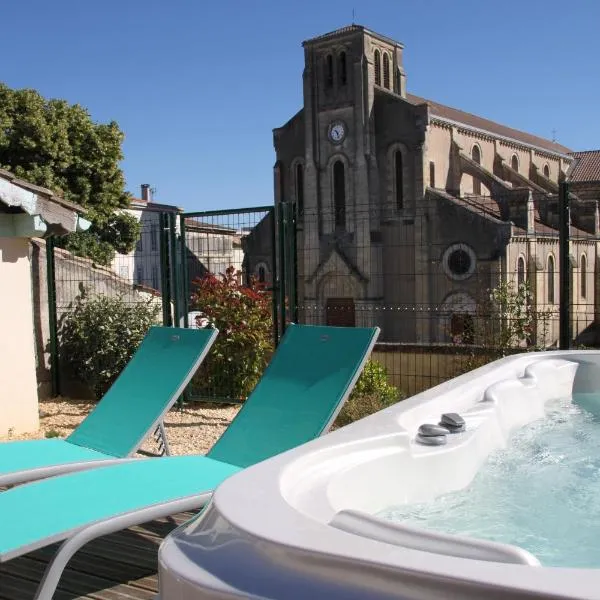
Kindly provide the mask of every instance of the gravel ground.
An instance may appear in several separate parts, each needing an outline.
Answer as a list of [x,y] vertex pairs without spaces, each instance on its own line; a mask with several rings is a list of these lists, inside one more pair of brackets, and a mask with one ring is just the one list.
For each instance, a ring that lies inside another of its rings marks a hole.
[[[181,410],[176,408],[170,411],[165,419],[166,431],[172,454],[177,455],[207,452],[229,424],[239,410],[239,405],[226,405],[220,406],[203,404],[190,404]],[[40,401],[39,405],[40,415],[40,429],[33,433],[11,436],[7,438],[0,437],[1,441],[12,440],[37,439],[48,437],[65,437],[78,425],[94,406],[94,403],[63,398]],[[157,448],[154,440],[148,439],[141,448],[150,452],[156,452]]]

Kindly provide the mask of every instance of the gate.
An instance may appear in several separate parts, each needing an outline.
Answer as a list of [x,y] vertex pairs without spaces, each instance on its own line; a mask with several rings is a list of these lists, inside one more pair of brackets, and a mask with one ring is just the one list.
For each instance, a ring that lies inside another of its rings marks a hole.
[[178,291],[174,304],[176,322],[185,327],[216,326],[221,332],[212,350],[187,390],[188,399],[218,402],[240,402],[253,389],[289,321],[295,315],[295,249],[290,237],[290,228],[294,227],[293,210],[287,204],[280,207],[262,206],[241,209],[194,212],[179,215],[179,267],[175,287]]

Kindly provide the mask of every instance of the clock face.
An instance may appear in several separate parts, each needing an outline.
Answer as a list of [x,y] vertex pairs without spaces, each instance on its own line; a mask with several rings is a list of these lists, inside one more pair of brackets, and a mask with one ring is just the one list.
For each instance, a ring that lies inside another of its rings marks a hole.
[[346,133],[345,125],[341,122],[334,122],[330,125],[329,132],[329,137],[333,143],[341,143],[345,137]]

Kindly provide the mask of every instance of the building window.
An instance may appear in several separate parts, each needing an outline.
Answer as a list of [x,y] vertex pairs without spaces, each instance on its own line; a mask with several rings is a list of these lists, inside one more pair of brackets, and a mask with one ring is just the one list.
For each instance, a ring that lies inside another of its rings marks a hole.
[[400,69],[396,69],[395,76],[395,87],[394,91],[398,94],[402,94],[401,83],[401,74]]
[[158,248],[158,226],[156,223],[152,223],[151,226],[151,250],[155,252]]
[[375,85],[380,86],[381,84],[381,55],[379,50],[375,50],[374,57],[375,82]]
[[524,257],[520,256],[517,263],[517,283],[519,287],[525,284],[525,261]]
[[582,255],[581,258],[580,275],[581,279],[580,284],[580,294],[582,299],[585,299],[587,294],[587,262],[586,255]]
[[550,177],[550,169],[548,164],[545,164],[543,168],[543,174],[548,180]]
[[302,164],[298,163],[296,166],[296,176],[295,180],[296,186],[296,195],[297,211],[300,215],[303,211],[304,199],[304,169]]
[[460,344],[474,344],[474,323],[473,316],[468,313],[455,313],[451,315],[450,327],[450,331],[453,342]]
[[555,301],[554,284],[555,275],[554,270],[555,269],[553,256],[549,256],[547,264],[547,296],[549,304],[554,304]]
[[435,165],[433,161],[429,163],[429,173],[430,187],[435,188]]
[[442,259],[442,266],[447,276],[456,281],[461,281],[469,278],[474,273],[476,266],[476,257],[474,252],[470,246],[462,243],[452,245],[445,250]]
[[346,85],[347,81],[347,57],[346,52],[342,51],[339,56],[339,82],[341,86]]
[[333,164],[333,180],[335,224],[337,229],[345,227],[346,190],[345,187],[345,168],[344,164],[340,159]]
[[404,195],[403,158],[402,153],[400,150],[396,150],[394,157],[394,169],[395,191],[396,210],[402,210],[404,206]]
[[[481,164],[481,153],[480,149],[478,145],[474,145],[472,149],[472,160],[478,164]],[[473,176],[473,194],[481,195],[481,183],[479,179],[475,176]]]
[[157,265],[153,265],[151,271],[151,276],[152,280],[151,283],[153,289],[158,290],[159,290],[159,280],[158,267]]
[[386,89],[390,89],[390,63],[389,56],[386,51],[383,56],[383,85]]
[[138,252],[142,252],[143,250],[143,240],[142,242],[143,234],[143,230],[142,232],[141,230],[140,235],[136,243],[136,246],[135,251]]
[[325,83],[327,87],[333,87],[333,56],[329,53],[326,58],[326,66],[325,79]]
[[519,170],[519,160],[516,154],[513,154],[511,158],[511,167],[513,170],[518,172]]
[[285,202],[285,187],[284,166],[282,161],[276,161],[274,169],[274,184],[276,197],[276,201],[281,202]]
[[259,266],[258,271],[258,279],[259,283],[264,284],[266,280],[266,274],[265,267],[263,266]]

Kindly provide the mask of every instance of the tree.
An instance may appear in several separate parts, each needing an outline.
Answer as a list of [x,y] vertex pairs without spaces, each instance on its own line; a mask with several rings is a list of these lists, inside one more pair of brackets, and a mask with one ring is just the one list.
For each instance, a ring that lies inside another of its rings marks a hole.
[[78,254],[92,257],[103,264],[109,264],[115,250],[128,252],[132,249],[139,234],[139,223],[128,215],[115,215],[115,211],[128,206],[129,194],[124,190],[125,180],[119,164],[123,157],[121,147],[124,136],[115,121],[105,124],[93,122],[88,111],[79,105],[56,99],[46,99],[33,89],[13,90],[0,82],[0,166],[21,178],[59,193],[67,200],[80,204],[86,209],[86,216],[93,224],[88,232],[76,234],[72,240],[66,238],[64,245]]

